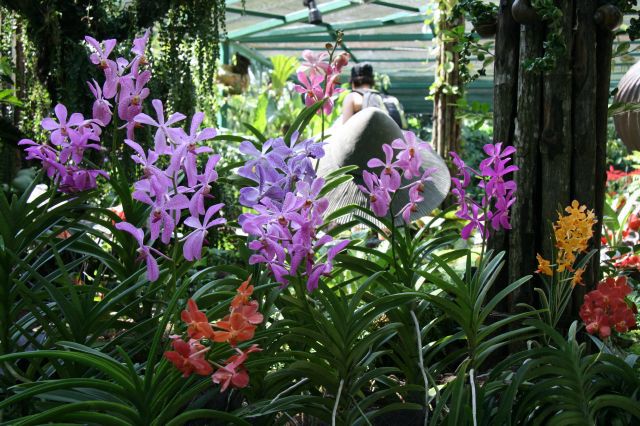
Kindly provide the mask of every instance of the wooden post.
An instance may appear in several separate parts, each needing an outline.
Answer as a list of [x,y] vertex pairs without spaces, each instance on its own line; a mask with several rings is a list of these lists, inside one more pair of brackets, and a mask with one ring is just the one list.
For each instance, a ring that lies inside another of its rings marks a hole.
[[[555,65],[542,74],[528,71],[525,66],[529,61],[542,55],[547,29],[544,22],[510,25],[505,13],[511,6],[512,0],[500,0],[500,14],[496,44],[494,118],[495,141],[513,145],[518,149],[514,161],[521,169],[514,176],[518,186],[517,201],[512,210],[512,231],[503,246],[508,252],[508,279],[500,280],[499,288],[516,279],[534,272],[536,265],[535,254],[540,253],[548,259],[551,254],[551,223],[557,219],[557,213],[575,199],[595,210],[601,225],[604,199],[607,126],[607,118],[613,37],[611,31],[597,26],[594,18],[599,2],[595,0],[565,0],[555,2],[562,11],[563,41],[566,47],[565,54],[557,58]],[[596,255],[583,277],[587,286],[575,290],[570,316],[575,318],[585,292],[592,287],[598,275],[598,259]],[[510,297],[509,310],[513,311],[517,302],[533,302],[533,292],[528,288]],[[590,248],[598,249],[600,245],[600,226],[596,226]],[[513,41],[519,39],[519,55],[515,58]],[[514,79],[518,91],[512,90]]]

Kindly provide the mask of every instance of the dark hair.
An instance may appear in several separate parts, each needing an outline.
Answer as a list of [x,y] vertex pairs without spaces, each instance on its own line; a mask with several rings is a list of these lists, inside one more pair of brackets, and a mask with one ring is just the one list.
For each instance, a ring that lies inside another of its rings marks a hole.
[[351,77],[350,81],[354,86],[367,85],[374,86],[374,75],[372,66],[368,63],[358,63],[353,66],[351,70]]

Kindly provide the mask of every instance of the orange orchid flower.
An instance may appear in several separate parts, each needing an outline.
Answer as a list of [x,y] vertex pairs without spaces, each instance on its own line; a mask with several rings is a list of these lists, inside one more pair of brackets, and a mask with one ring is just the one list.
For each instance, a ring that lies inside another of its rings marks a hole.
[[199,310],[196,303],[193,299],[189,299],[187,305],[187,309],[182,311],[181,318],[188,326],[187,332],[192,339],[200,339],[204,338],[211,339],[214,337],[214,332],[205,313]]
[[227,315],[223,320],[216,322],[214,326],[225,331],[215,331],[213,340],[217,342],[228,342],[231,346],[235,346],[240,342],[253,338],[255,332],[256,326],[251,324],[245,315],[240,311],[234,311],[229,315]]
[[231,308],[234,309],[238,307],[247,303],[254,290],[254,286],[248,283],[252,280],[250,275],[249,278],[245,281],[238,287],[236,296],[233,299],[231,303]]

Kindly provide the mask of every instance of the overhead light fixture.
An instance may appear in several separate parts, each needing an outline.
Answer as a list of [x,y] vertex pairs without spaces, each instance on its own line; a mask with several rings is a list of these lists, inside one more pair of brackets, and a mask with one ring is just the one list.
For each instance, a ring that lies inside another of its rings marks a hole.
[[308,20],[309,24],[320,24],[323,22],[321,13],[316,4],[315,0],[303,0],[303,5],[309,8],[309,15]]

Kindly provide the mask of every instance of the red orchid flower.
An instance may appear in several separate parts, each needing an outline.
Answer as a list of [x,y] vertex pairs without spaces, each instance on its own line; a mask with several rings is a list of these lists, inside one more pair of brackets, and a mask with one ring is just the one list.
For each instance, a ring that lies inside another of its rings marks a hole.
[[205,358],[205,354],[208,349],[203,346],[196,339],[190,339],[187,343],[177,336],[175,336],[172,344],[174,351],[167,351],[163,354],[169,361],[173,363],[176,368],[182,372],[184,377],[188,377],[193,373],[204,376],[211,374],[213,368]]

